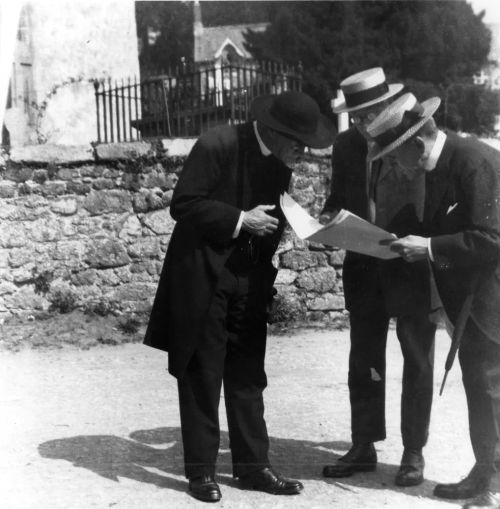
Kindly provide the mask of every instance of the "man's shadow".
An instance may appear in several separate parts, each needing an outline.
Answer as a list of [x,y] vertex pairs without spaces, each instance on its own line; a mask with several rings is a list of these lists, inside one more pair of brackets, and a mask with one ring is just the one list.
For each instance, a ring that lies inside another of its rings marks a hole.
[[[45,458],[65,460],[77,467],[85,468],[103,477],[117,482],[122,477],[153,484],[159,487],[181,491],[187,491],[187,485],[184,479],[183,453],[180,428],[176,427],[163,427],[161,428],[135,431],[126,438],[109,435],[84,435],[48,441],[39,445],[38,450],[41,456]],[[342,454],[351,446],[346,442],[317,442],[271,437],[270,462],[281,474],[303,480],[321,480],[328,484],[337,483],[340,488],[350,490],[349,486],[376,489],[386,489],[391,488],[397,491],[404,491],[394,486],[393,481],[399,465],[378,463],[376,472],[360,474],[347,478],[337,479],[326,479],[322,477],[322,469],[324,465],[333,463],[339,456],[338,451]],[[227,432],[221,432],[220,452],[217,462],[218,483],[237,487],[238,485],[232,478],[231,456],[229,450],[229,441]],[[405,493],[417,496],[430,496],[435,482],[425,480],[424,485],[413,488],[404,488]]]

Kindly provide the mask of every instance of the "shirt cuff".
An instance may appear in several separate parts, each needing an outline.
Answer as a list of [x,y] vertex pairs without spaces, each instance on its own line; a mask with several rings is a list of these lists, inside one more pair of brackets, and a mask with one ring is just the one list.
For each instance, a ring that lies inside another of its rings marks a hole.
[[429,257],[432,262],[434,262],[434,258],[431,247],[431,238],[428,238],[427,241],[427,245],[428,249]]
[[244,211],[241,211],[238,222],[232,235],[233,240],[234,239],[238,237],[240,232],[243,221],[244,215]]

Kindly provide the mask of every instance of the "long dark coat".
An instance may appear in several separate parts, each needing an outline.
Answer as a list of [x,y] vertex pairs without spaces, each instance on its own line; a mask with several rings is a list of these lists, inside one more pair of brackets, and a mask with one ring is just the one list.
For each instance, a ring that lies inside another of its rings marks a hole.
[[170,210],[172,217],[177,221],[167,251],[145,338],[144,344],[169,352],[169,372],[177,377],[181,376],[200,339],[205,320],[221,271],[235,246],[233,236],[241,211],[269,202],[269,190],[272,189],[272,200],[277,209],[271,213],[280,219],[279,229],[273,235],[266,237],[258,270],[262,271],[262,287],[263,299],[270,295],[276,272],[271,262],[285,225],[285,220],[279,208],[279,195],[288,188],[292,171],[273,156],[263,157],[251,123],[237,127],[225,126],[213,129],[201,136],[194,146],[186,161],[173,194]]
[[500,344],[500,153],[474,138],[464,139],[452,133],[448,135],[436,168],[427,175],[427,194],[425,206],[424,234],[431,237],[431,247],[434,258],[433,268],[438,288],[446,311],[451,321],[455,321],[466,295],[476,288],[471,315],[476,324],[490,339]]
[[[429,268],[427,263],[408,264],[401,259],[385,260],[347,251],[343,267],[343,278],[345,302],[347,310],[367,309],[383,297],[387,313],[391,316],[424,313],[430,310]],[[325,204],[324,211],[346,209],[367,220],[368,203],[366,159],[368,149],[366,141],[354,126],[338,135],[333,148],[331,192]],[[424,197],[425,189],[423,176],[411,180],[396,170],[383,166],[379,176],[377,186],[377,225],[400,237],[414,232],[420,228],[423,215]],[[381,161],[375,161],[373,165],[381,165]]]

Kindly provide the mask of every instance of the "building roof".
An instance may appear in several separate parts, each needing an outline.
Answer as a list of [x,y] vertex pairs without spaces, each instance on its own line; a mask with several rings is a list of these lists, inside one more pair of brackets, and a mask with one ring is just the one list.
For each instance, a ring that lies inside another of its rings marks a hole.
[[246,50],[244,44],[245,40],[244,35],[247,30],[250,30],[259,32],[263,31],[268,27],[269,23],[256,23],[250,24],[231,25],[211,27],[203,27],[202,33],[198,36],[199,38],[198,45],[195,40],[195,54],[194,56],[195,62],[211,61],[218,57],[222,50],[227,44],[231,44],[235,49],[239,55],[245,58],[251,58],[251,54]]

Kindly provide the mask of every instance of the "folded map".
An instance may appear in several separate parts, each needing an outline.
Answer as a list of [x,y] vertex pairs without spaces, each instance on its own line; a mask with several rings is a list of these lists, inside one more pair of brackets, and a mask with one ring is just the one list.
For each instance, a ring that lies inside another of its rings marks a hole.
[[299,238],[320,243],[339,248],[383,259],[397,258],[400,255],[390,250],[389,244],[396,236],[343,209],[327,224],[323,226],[285,192],[280,199],[280,205],[288,222]]

